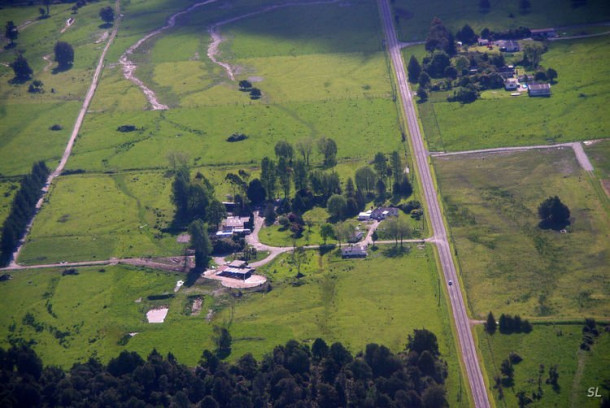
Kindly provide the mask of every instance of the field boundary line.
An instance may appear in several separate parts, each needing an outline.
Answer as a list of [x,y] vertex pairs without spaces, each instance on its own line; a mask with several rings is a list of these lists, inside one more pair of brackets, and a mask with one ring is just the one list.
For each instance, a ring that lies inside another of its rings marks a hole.
[[[63,170],[72,152],[73,147],[85,117],[98,85],[104,65],[104,60],[107,52],[115,39],[119,26],[119,19],[114,22],[114,27],[101,54],[89,88],[86,95],[75,123],[70,137],[58,166],[49,176],[42,190],[42,195],[36,205],[34,214],[27,226],[24,235],[12,257],[11,265],[16,265],[17,260],[22,248],[25,243],[37,214],[41,208],[49,190],[49,186],[51,185],[55,178],[59,176]],[[115,5],[115,14],[120,16],[120,0],[116,0]]]

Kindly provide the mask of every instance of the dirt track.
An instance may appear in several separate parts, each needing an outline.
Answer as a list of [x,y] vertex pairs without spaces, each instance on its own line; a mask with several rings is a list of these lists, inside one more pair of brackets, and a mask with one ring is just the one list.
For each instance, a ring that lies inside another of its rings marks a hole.
[[[47,180],[46,185],[43,189],[43,194],[36,205],[35,214],[40,210],[45,197],[48,192],[48,188],[56,177],[60,175],[64,168],[70,155],[88,109],[96,90],[101,76],[105,56],[117,33],[119,25],[117,21],[108,41],[101,54],[90,86],[82,105],[80,111],[73,128],[71,136],[68,142],[59,164],[56,169],[52,172]],[[13,254],[13,260],[10,265],[14,265],[30,231],[36,215],[34,215],[26,228],[26,232],[19,246]],[[115,11],[118,16],[119,13],[119,0],[116,0],[115,7]]]

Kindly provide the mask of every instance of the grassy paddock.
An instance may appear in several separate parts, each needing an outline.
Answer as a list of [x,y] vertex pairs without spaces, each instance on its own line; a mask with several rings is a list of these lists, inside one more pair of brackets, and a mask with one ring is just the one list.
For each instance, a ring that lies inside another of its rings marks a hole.
[[169,255],[182,253],[182,246],[176,242],[176,237],[160,231],[169,225],[173,216],[173,207],[170,201],[172,179],[157,173],[128,173],[111,176],[68,176],[59,178],[53,188],[36,221],[19,260],[26,264],[30,263],[104,259],[115,257],[135,257],[151,255]]
[[[552,96],[548,98],[530,98],[525,95],[514,98],[489,98],[478,100],[471,104],[448,103],[442,95],[433,95],[429,102],[419,105],[419,111],[431,151],[454,151],[492,147],[555,143],[608,137],[609,119],[602,107],[610,102],[610,86],[607,81],[599,80],[610,75],[609,67],[605,62],[610,54],[610,36],[589,39],[553,42],[549,46],[549,50],[543,57],[541,66],[554,68],[559,74],[557,84],[552,85]],[[498,89],[497,94],[507,92]]]
[[[504,335],[497,333],[491,336],[485,333],[480,325],[476,328],[479,341],[478,347],[483,357],[490,384],[494,384],[494,376],[500,375],[500,366],[512,351],[522,356],[523,361],[513,366],[515,375],[514,386],[503,389],[504,398],[500,399],[497,390],[490,391],[497,407],[513,407],[519,405],[515,393],[524,390],[529,397],[538,390],[539,365],[544,364],[544,374],[542,374],[542,398],[528,406],[537,407],[599,407],[599,399],[586,397],[589,387],[599,387],[599,393],[608,397],[608,392],[603,385],[610,380],[610,334],[603,332],[597,339],[591,351],[587,352],[578,349],[582,339],[582,325],[549,325],[535,325],[531,334],[518,334]],[[546,384],[549,368],[557,364],[559,376],[558,380],[559,388],[555,391],[550,384]]]
[[321,257],[314,251],[306,251],[307,256],[301,267],[304,278],[296,279],[297,269],[290,254],[280,256],[273,262],[257,270],[270,278],[274,289],[266,294],[254,294],[236,302],[232,318],[228,308],[219,317],[231,322],[231,330],[248,327],[251,339],[243,339],[234,343],[234,353],[238,355],[249,350],[260,355],[267,343],[267,337],[279,338],[283,341],[293,338],[303,341],[311,341],[317,337],[323,337],[327,342],[340,341],[353,352],[361,351],[367,343],[374,342],[387,345],[394,351],[403,350],[408,336],[414,328],[424,327],[436,333],[443,358],[447,360],[449,367],[448,400],[452,406],[467,406],[466,390],[460,376],[457,356],[449,323],[444,295],[440,290],[432,248],[419,249],[412,247],[409,252],[401,256],[390,258],[383,255],[390,247],[382,246],[367,259],[343,261],[335,251]]
[[[165,167],[167,152],[176,151],[188,152],[194,165],[258,164],[263,157],[273,155],[273,147],[277,141],[286,140],[293,143],[302,138],[332,137],[338,144],[338,158],[371,158],[370,146],[377,146],[376,150],[387,152],[400,149],[400,135],[392,101],[383,99],[360,99],[352,100],[270,105],[247,104],[238,106],[217,106],[204,109],[178,109],[165,112],[125,112],[110,114],[91,114],[83,126],[82,135],[75,147],[74,155],[68,163],[68,168],[100,171]],[[234,132],[241,132],[250,136],[247,140],[235,143],[226,142],[226,138]],[[117,132],[115,128],[124,124],[131,124],[144,129],[136,132],[124,133]],[[319,161],[316,154],[314,161]]]
[[[606,318],[610,315],[610,281],[605,271],[609,261],[608,235],[610,219],[588,178],[578,166],[571,149],[495,155],[474,155],[435,159],[434,163],[461,269],[473,315],[483,317],[491,310],[498,315],[503,312],[534,317],[579,318],[587,316]],[[571,210],[572,223],[567,234],[538,229],[537,207],[543,200],[557,194]]]

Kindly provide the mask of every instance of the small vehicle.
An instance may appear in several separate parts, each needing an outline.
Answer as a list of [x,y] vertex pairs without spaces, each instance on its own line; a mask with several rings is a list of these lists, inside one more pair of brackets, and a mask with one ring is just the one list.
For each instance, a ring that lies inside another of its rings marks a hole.
[[449,286],[452,286],[453,285],[453,281],[451,280],[449,280],[448,283]]

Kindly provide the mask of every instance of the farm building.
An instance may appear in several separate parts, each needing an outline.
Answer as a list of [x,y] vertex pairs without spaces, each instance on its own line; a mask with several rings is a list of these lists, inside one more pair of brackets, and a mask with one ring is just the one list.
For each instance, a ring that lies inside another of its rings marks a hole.
[[217,230],[216,236],[220,238],[223,237],[229,237],[233,235],[247,235],[251,233],[250,222],[250,218],[248,217],[228,216],[222,223],[218,232]]
[[528,85],[528,92],[530,97],[539,96],[546,96],[544,97],[551,96],[551,94],[550,85],[546,83],[532,83]]
[[499,47],[500,51],[505,52],[518,52],[520,49],[519,45],[516,41],[510,40],[501,40],[496,43]]
[[235,279],[246,280],[251,277],[255,269],[248,266],[246,261],[235,260],[228,264],[226,268],[219,273],[219,275]]
[[557,34],[554,28],[547,28],[545,29],[534,29],[530,30],[532,38],[537,39],[552,38],[557,37]]
[[358,216],[358,220],[361,221],[366,221],[370,220],[371,216],[372,210],[369,210],[365,212],[360,212]]
[[519,83],[517,79],[515,78],[509,78],[505,80],[504,85],[506,90],[515,90],[519,88]]
[[350,247],[345,247],[341,249],[342,258],[366,258],[368,254],[366,250],[366,247],[354,246],[348,246]]
[[385,219],[390,216],[398,217],[398,208],[392,207],[378,207],[371,212],[370,218],[376,220],[381,221]]

